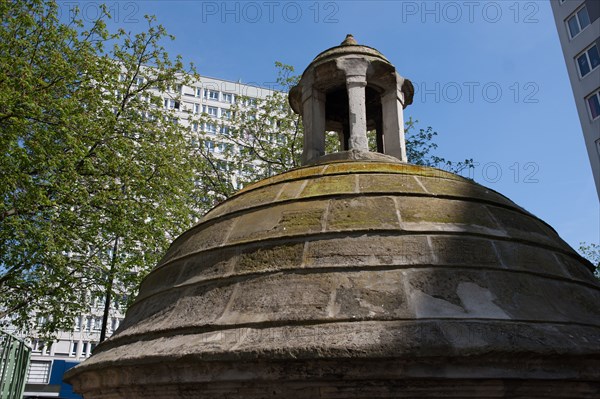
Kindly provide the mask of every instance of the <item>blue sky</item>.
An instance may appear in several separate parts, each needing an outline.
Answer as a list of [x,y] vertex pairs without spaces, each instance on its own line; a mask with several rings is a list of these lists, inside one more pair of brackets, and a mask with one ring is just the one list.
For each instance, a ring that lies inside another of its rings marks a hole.
[[[341,42],[347,33],[352,33],[359,43],[377,48],[394,64],[401,75],[411,80],[417,89],[414,104],[406,108],[406,116],[420,121],[419,127],[432,126],[438,133],[438,154],[452,160],[474,159],[478,162],[473,176],[477,182],[500,192],[554,227],[569,244],[577,248],[580,241],[600,243],[600,209],[573,97],[549,1],[256,1],[176,1],[158,0],[130,1],[108,1],[115,19],[112,24],[133,32],[144,28],[143,14],[154,14],[177,40],[163,43],[171,55],[180,54],[186,62],[193,62],[201,75],[258,84],[272,84],[275,74],[274,61],[282,61],[302,72],[316,54]],[[97,2],[61,2],[63,10],[77,3],[86,17],[94,17]]]

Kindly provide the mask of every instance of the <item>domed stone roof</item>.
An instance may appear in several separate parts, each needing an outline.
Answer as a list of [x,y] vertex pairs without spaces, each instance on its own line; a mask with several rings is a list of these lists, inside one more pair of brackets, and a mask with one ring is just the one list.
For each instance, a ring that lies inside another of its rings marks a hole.
[[353,55],[375,59],[382,61],[390,65],[392,65],[386,57],[375,48],[358,44],[353,35],[348,34],[345,39],[340,45],[332,47],[319,53],[313,60],[307,69],[320,64],[326,61],[348,55]]
[[116,335],[99,345],[90,359],[68,372],[67,381],[87,398],[335,398],[466,397],[597,397],[600,387],[600,287],[590,271],[591,265],[572,250],[552,228],[505,197],[470,180],[437,169],[381,160],[338,160],[296,169],[254,184],[210,211],[198,224],[175,240],[162,260],[146,278]]

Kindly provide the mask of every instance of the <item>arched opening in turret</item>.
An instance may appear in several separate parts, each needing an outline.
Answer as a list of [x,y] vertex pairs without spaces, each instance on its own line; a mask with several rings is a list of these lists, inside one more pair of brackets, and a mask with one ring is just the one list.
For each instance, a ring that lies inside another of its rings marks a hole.
[[[339,148],[340,152],[349,150],[350,124],[349,101],[347,87],[345,86],[335,87],[325,94],[325,130],[329,132],[333,131],[337,133],[340,143]],[[374,131],[375,135],[369,135],[369,148],[373,148],[380,153],[384,153],[383,140],[381,93],[380,89],[370,84],[365,87],[367,131]]]

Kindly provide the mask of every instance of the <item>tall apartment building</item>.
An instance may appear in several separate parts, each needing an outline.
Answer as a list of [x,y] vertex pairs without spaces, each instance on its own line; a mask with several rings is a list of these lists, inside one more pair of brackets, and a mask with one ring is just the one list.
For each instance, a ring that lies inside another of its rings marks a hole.
[[600,0],[550,0],[570,80],[580,120],[598,194],[600,198]]
[[[24,399],[47,398],[75,399],[81,397],[72,393],[70,386],[62,383],[62,376],[66,370],[89,357],[99,341],[102,321],[104,302],[103,298],[96,298],[88,313],[75,318],[73,331],[59,331],[56,342],[48,343],[35,337],[29,341],[32,351],[27,383],[25,389]],[[227,143],[220,142],[217,138],[218,128],[230,117],[230,108],[242,96],[252,102],[267,97],[275,92],[271,89],[213,78],[203,77],[192,85],[182,85],[172,88],[170,92],[159,93],[163,98],[163,106],[168,109],[174,109],[179,122],[188,127],[190,132],[190,141],[202,134],[204,144],[209,151],[219,154]],[[110,310],[107,337],[116,331],[125,314],[119,309],[114,307]],[[205,123],[201,126],[188,121],[190,114],[207,114],[215,123]]]

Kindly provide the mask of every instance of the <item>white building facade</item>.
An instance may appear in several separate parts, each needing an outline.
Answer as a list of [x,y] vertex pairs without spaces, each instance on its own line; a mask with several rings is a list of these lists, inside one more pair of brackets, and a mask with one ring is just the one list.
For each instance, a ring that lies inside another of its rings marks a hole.
[[593,173],[598,194],[600,198],[600,0],[550,0],[576,104]]

